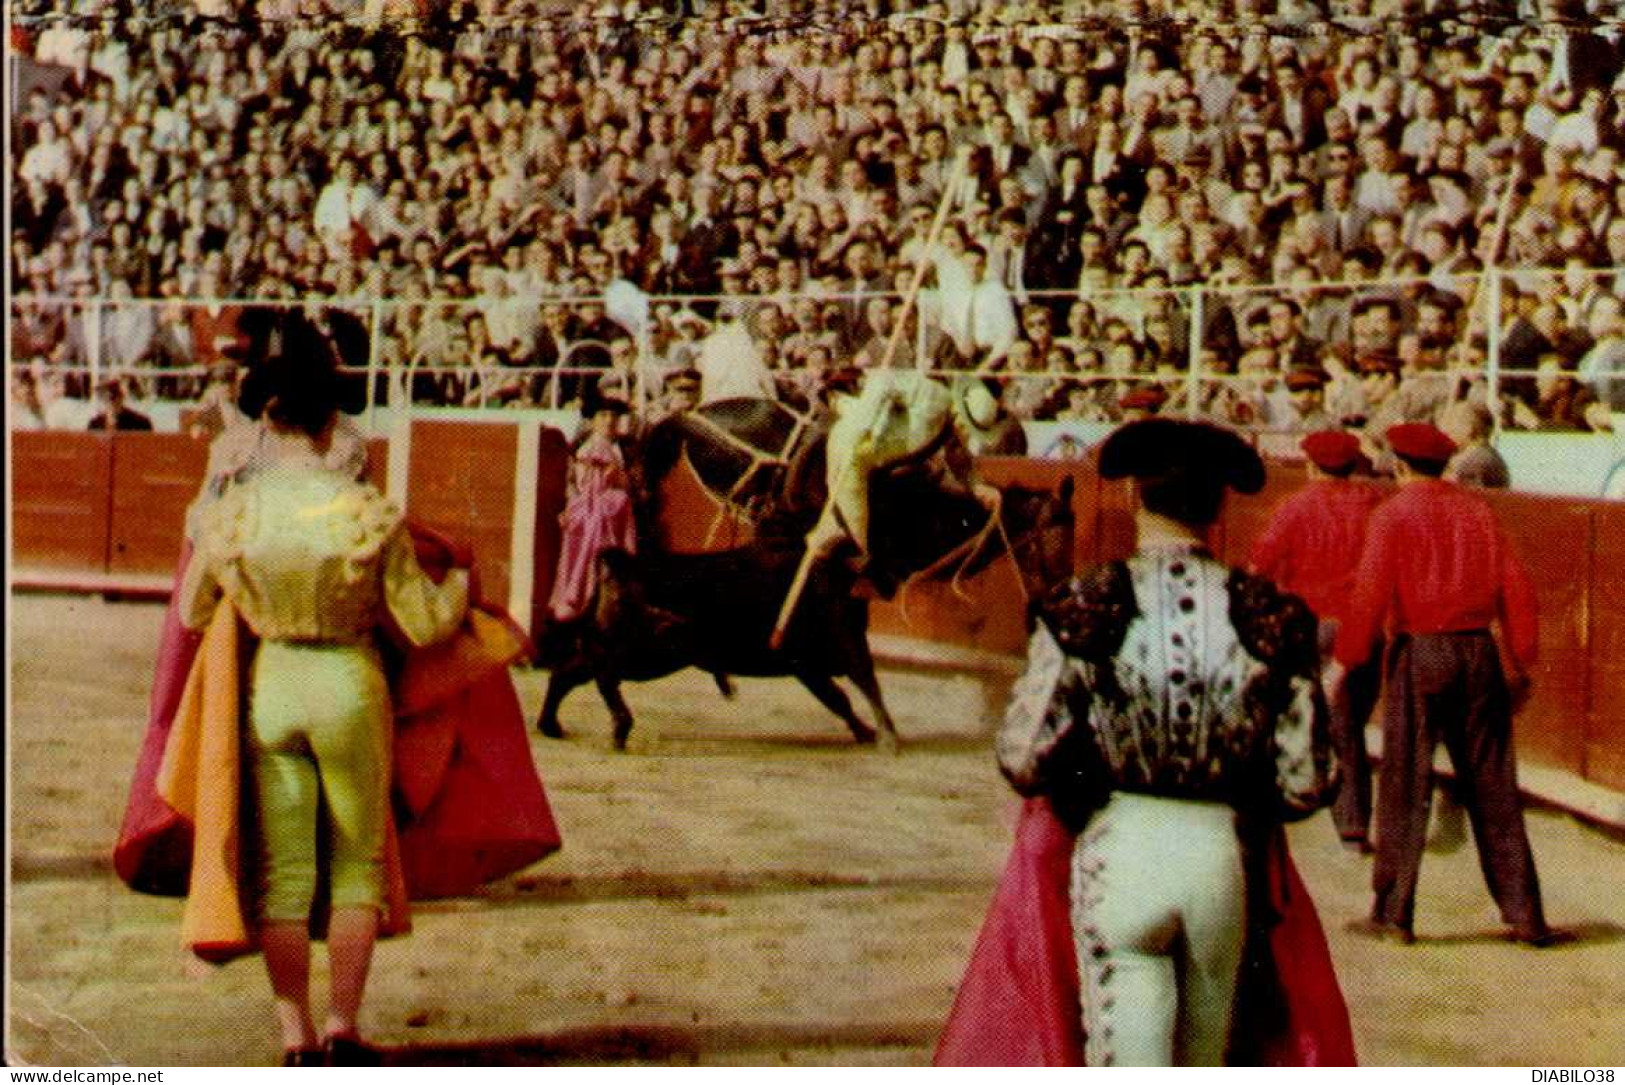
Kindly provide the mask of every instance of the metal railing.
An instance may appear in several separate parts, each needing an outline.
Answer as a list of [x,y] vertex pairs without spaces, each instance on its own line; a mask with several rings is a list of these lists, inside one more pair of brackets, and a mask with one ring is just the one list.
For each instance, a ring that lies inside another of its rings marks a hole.
[[[380,409],[514,406],[567,409],[587,379],[609,375],[639,409],[658,399],[661,379],[701,349],[702,338],[682,335],[681,325],[760,320],[760,311],[772,305],[787,317],[810,304],[842,307],[843,327],[818,331],[850,348],[854,336],[847,322],[867,300],[899,294],[878,292],[648,296],[645,314],[618,327],[604,315],[603,295],[497,295],[473,298],[155,299],[18,295],[11,298],[12,368],[57,381],[71,395],[88,397],[107,375],[127,378],[143,401],[198,403],[208,383],[233,372],[216,342],[198,342],[212,327],[231,338],[231,317],[255,308],[303,309],[333,331],[345,369],[365,380],[368,419]],[[1171,287],[1025,292],[1014,300],[1047,308],[1055,342],[1073,351],[1071,367],[1052,367],[1050,357],[1013,371],[1002,356],[978,364],[954,363],[942,340],[955,334],[941,315],[965,299],[923,291],[913,325],[913,364],[945,378],[976,374],[1011,382],[1049,381],[1059,388],[1105,384],[1164,386],[1194,418],[1213,388],[1260,389],[1280,380],[1287,365],[1246,372],[1248,353],[1283,345],[1256,338],[1272,304],[1293,302],[1296,330],[1322,350],[1314,360],[1331,369],[1365,349],[1349,311],[1377,299],[1394,302],[1402,314],[1444,291],[1455,297],[1458,310],[1444,330],[1450,345],[1408,343],[1397,327],[1381,343],[1385,350],[1424,352],[1411,362],[1449,377],[1481,385],[1495,417],[1511,382],[1570,377],[1606,391],[1625,378],[1625,370],[1584,373],[1509,354],[1505,334],[1514,318],[1537,325],[1583,326],[1597,305],[1625,306],[1625,268],[1477,270],[1394,279],[1253,284],[1212,282]],[[562,340],[542,335],[554,311],[585,312],[605,323],[586,335]],[[510,345],[546,341],[549,360],[505,365]],[[636,349],[624,363],[610,361],[612,341],[625,336]],[[805,378],[781,357],[773,373],[786,385]],[[796,340],[782,335],[756,346],[769,356]],[[1133,364],[1112,360],[1130,344]],[[1100,367],[1079,369],[1081,359],[1095,359]],[[868,328],[865,333],[879,340],[886,329]],[[193,323],[199,312],[219,323]],[[487,327],[482,347],[475,319]]]

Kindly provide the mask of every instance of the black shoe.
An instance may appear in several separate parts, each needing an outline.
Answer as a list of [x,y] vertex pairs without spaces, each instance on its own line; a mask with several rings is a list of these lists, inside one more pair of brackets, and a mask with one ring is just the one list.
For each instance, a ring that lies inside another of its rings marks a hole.
[[1409,927],[1368,917],[1348,922],[1346,928],[1349,932],[1364,937],[1381,941],[1388,941],[1406,945],[1414,943],[1415,939],[1414,933]]
[[329,1036],[326,1041],[326,1065],[333,1067],[369,1067],[382,1065],[382,1053],[377,1049],[361,1041],[356,1035],[347,1036]]
[[317,1067],[326,1065],[326,1053],[321,1048],[298,1048],[285,1050],[282,1062],[282,1067]]
[[1347,850],[1363,856],[1368,856],[1373,854],[1375,850],[1373,846],[1366,837],[1358,835],[1349,835],[1340,837],[1343,848]]
[[1516,928],[1508,932],[1509,939],[1532,948],[1542,949],[1565,943],[1574,940],[1573,933],[1557,930],[1543,925],[1537,928]]

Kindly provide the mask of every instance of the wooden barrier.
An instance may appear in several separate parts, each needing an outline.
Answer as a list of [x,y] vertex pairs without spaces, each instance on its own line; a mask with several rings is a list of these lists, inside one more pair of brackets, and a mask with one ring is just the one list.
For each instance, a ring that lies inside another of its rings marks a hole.
[[512,572],[511,543],[515,508],[517,428],[509,425],[420,420],[413,423],[406,509],[408,515],[472,546],[479,559],[483,593],[491,599],[507,600]]
[[1303,486],[1307,480],[1306,470],[1300,463],[1272,463],[1269,468],[1266,485],[1257,495],[1232,495],[1227,499],[1223,515],[1212,543],[1213,552],[1230,565],[1244,565],[1255,542],[1267,525],[1276,505],[1284,498]]
[[528,630],[538,630],[544,621],[556,574],[560,551],[561,533],[558,528],[560,515],[565,508],[570,454],[569,443],[561,432],[552,428],[544,428],[540,431],[535,483],[537,494],[534,537],[530,557],[535,571],[530,613],[515,615],[521,621],[529,619]]
[[1586,779],[1625,793],[1625,696],[1625,503],[1597,503],[1593,509],[1590,582],[1586,622],[1590,667],[1582,774]]
[[116,454],[112,456],[110,547],[107,569],[110,575],[163,578],[174,571],[184,530],[186,509],[197,494],[206,469],[208,454],[208,441],[170,434],[135,432],[117,434],[113,439]]
[[1520,755],[1533,762],[1584,775],[1591,660],[1588,603],[1592,588],[1592,517],[1596,502],[1497,492],[1489,497],[1504,532],[1527,568],[1536,590],[1540,609],[1539,656],[1532,675],[1534,685],[1532,698],[1518,718],[1516,740]]
[[13,574],[45,581],[87,576],[104,577],[108,569],[111,525],[113,438],[103,434],[51,431],[11,433],[12,493],[11,531]]

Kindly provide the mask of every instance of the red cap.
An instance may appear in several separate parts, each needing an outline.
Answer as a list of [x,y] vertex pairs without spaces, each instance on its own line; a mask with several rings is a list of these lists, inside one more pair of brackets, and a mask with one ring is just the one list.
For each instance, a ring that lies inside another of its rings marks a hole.
[[1398,358],[1390,354],[1379,352],[1373,352],[1360,357],[1357,366],[1360,373],[1366,375],[1378,373],[1399,373],[1402,364]]
[[1357,462],[1362,455],[1360,443],[1356,437],[1342,430],[1329,429],[1311,433],[1303,439],[1300,446],[1311,462],[1329,472],[1339,473],[1347,470]]
[[1287,388],[1294,391],[1304,389],[1324,387],[1330,376],[1322,369],[1316,368],[1298,368],[1290,370],[1283,379]]
[[1157,410],[1165,404],[1168,398],[1166,391],[1160,386],[1153,386],[1132,390],[1121,397],[1119,401],[1120,408],[1126,410]]
[[1385,435],[1390,446],[1396,454],[1402,457],[1430,463],[1447,463],[1457,451],[1457,445],[1442,431],[1435,426],[1425,423],[1407,423],[1390,427]]

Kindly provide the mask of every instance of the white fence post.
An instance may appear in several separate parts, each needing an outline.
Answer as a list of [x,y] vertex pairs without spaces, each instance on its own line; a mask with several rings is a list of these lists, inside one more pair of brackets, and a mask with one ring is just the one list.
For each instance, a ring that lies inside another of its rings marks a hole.
[[930,370],[931,360],[927,357],[926,344],[926,324],[917,304],[913,312],[915,327],[915,369],[922,372]]
[[1190,295],[1188,349],[1189,353],[1186,386],[1187,401],[1186,412],[1188,418],[1194,420],[1200,417],[1201,377],[1201,359],[1205,319],[1204,312],[1204,293],[1200,284],[1189,287]]
[[103,300],[98,297],[85,301],[84,324],[83,324],[87,350],[87,360],[89,368],[89,398],[94,401],[102,371],[103,326],[102,315]]
[[652,387],[651,372],[654,362],[653,337],[653,315],[638,328],[637,342],[638,355],[634,368],[633,393],[632,403],[640,416],[645,415],[652,403],[663,389]]
[[1488,309],[1486,333],[1486,360],[1485,364],[1487,404],[1491,413],[1493,431],[1499,433],[1502,425],[1500,391],[1499,387],[1502,316],[1502,284],[1500,270],[1492,265],[1484,269],[1489,288],[1486,303]]
[[[384,331],[382,313],[382,300],[373,297],[369,306],[370,325],[367,380],[367,404],[366,427],[369,434],[376,433],[376,395],[381,353],[381,338]],[[386,386],[386,403],[389,394]]]

